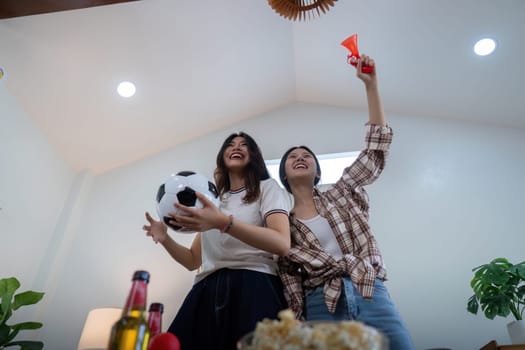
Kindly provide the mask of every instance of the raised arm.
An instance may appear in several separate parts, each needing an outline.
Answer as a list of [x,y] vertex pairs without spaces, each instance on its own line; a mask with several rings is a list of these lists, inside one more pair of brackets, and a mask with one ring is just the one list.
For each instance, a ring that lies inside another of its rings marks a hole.
[[383,108],[378,88],[376,71],[377,73],[377,66],[370,74],[366,74],[361,71],[361,67],[364,65],[376,66],[374,60],[370,57],[366,55],[361,55],[361,58],[357,60],[356,76],[364,82],[367,96],[369,116],[369,123],[375,125],[385,126],[386,124]]
[[[393,135],[391,128],[387,126],[378,87],[377,78],[377,66],[372,58],[366,55],[361,55],[361,58],[357,60],[356,75],[365,85],[367,97],[369,114],[369,118],[365,140],[365,147],[360,153],[356,160],[348,167],[344,171],[342,176],[338,181],[335,187],[339,188],[343,188],[347,187],[353,189],[354,200],[358,200],[361,204],[364,211],[368,206],[368,196],[362,187],[370,184],[376,180],[384,169],[386,159],[392,139]],[[370,73],[363,73],[360,68],[365,64],[369,66],[373,66],[376,68]]]

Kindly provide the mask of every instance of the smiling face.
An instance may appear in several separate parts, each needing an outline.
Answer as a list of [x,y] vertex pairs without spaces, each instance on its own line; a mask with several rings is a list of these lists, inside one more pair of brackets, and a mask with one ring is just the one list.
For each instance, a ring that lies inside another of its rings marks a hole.
[[266,167],[263,156],[260,149],[254,139],[249,135],[243,132],[232,134],[225,139],[216,158],[216,166],[214,177],[218,191],[221,195],[232,189],[230,180],[234,174],[237,179],[241,178],[246,188],[247,193],[243,200],[250,203],[257,199],[260,193],[260,181],[270,178],[270,175]]
[[248,144],[244,137],[236,136],[229,142],[224,151],[223,156],[224,163],[226,167],[230,171],[242,171],[249,163],[250,159],[250,155],[249,151]]
[[292,187],[297,184],[304,184],[313,186],[318,183],[321,174],[319,164],[313,153],[309,149],[304,146],[294,147],[287,151],[281,160],[280,169],[280,175],[281,181],[285,186],[290,193]]
[[312,154],[308,151],[302,148],[297,148],[289,153],[286,161],[285,166],[286,175],[289,181],[295,178],[300,177],[308,177],[312,179],[312,184],[316,174],[316,165],[315,160]]

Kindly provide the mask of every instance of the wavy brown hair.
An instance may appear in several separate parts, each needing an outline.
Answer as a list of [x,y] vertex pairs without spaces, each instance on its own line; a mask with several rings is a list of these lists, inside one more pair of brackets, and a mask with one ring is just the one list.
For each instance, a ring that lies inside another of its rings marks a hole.
[[214,174],[216,186],[220,196],[231,190],[231,187],[228,170],[224,161],[224,154],[226,149],[235,137],[242,137],[247,143],[249,155],[249,162],[244,170],[243,176],[244,174],[246,194],[243,199],[247,204],[253,202],[260,196],[260,181],[270,178],[270,176],[260,149],[254,139],[244,132],[234,133],[228,136],[223,143],[217,155],[216,162],[217,167]]

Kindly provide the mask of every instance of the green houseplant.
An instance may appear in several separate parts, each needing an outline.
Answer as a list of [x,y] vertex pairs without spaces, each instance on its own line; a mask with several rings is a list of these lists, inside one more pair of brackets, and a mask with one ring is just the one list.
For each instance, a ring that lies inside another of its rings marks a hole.
[[32,330],[42,328],[42,323],[38,322],[25,322],[7,325],[7,322],[16,310],[23,306],[35,304],[39,302],[43,297],[44,293],[32,291],[26,291],[16,294],[15,293],[20,286],[19,281],[13,277],[0,279],[0,350],[13,346],[18,346],[20,350],[41,350],[43,347],[43,343],[38,341],[15,341],[16,337],[21,330]]
[[489,263],[473,268],[474,275],[470,283],[474,293],[468,300],[467,305],[467,310],[476,315],[480,306],[484,314],[487,318],[492,320],[497,316],[506,317],[512,314],[514,320],[507,324],[507,329],[511,339],[514,344],[520,344],[525,343],[525,322],[523,319],[525,308],[525,261],[519,263],[514,265],[504,258],[496,258]]
[[522,320],[525,308],[525,261],[514,265],[504,258],[496,258],[489,263],[476,267],[471,271],[475,272],[470,284],[475,293],[468,299],[467,310],[476,315],[480,305],[485,316],[489,319],[493,319],[497,316],[506,317],[511,313],[516,320]]

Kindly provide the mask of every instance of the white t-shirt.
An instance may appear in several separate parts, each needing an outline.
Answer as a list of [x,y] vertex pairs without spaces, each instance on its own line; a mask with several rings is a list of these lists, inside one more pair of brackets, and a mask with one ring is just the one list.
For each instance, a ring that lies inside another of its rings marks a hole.
[[[195,279],[195,284],[208,275],[221,268],[246,269],[277,275],[277,257],[273,254],[251,246],[226,233],[221,233],[218,229],[214,229],[201,233],[201,244],[202,264],[201,269]],[[251,203],[244,203],[242,199],[246,193],[244,188],[224,194],[220,206],[221,211],[228,215],[233,215],[234,221],[239,221],[259,226],[265,226],[265,218],[272,213],[283,213],[288,214],[290,209],[290,202],[287,195],[272,177],[260,182],[261,193],[258,199]]]

